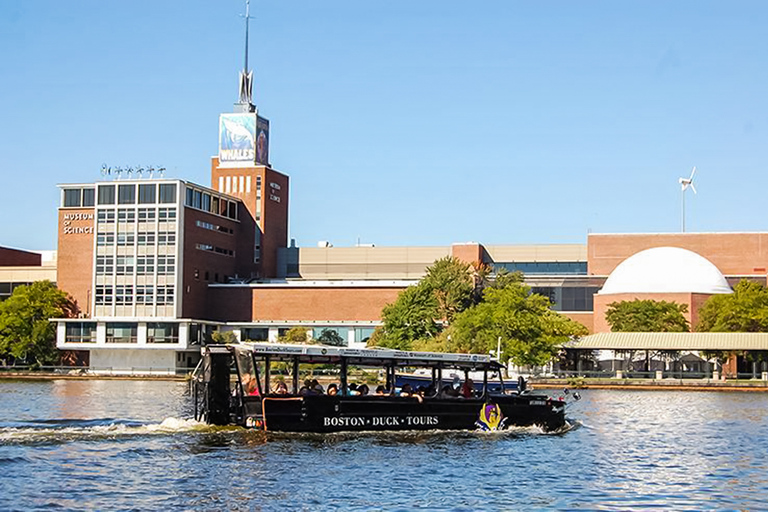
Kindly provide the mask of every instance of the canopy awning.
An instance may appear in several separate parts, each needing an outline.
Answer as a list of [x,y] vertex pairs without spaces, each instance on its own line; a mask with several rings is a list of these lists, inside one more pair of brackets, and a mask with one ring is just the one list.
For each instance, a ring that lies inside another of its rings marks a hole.
[[587,336],[567,345],[566,348],[577,349],[602,350],[668,350],[672,351],[689,350],[716,350],[728,351],[735,350],[758,351],[768,351],[768,333],[747,333],[741,332],[721,333],[639,333],[618,332],[614,333],[600,333]]

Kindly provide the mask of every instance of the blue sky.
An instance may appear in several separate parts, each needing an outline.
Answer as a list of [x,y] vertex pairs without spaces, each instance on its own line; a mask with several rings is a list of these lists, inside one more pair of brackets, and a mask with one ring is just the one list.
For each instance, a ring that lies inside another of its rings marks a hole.
[[[686,196],[687,231],[755,231],[768,229],[764,215],[768,162],[768,1],[581,1],[327,0],[252,0],[250,62],[255,71],[255,99],[261,113],[271,120],[271,164],[291,177],[290,236],[302,247],[327,239],[339,247],[360,242],[380,245],[442,245],[473,240],[487,244],[584,243],[588,232],[679,232],[682,200],[677,180],[697,165],[696,194]],[[170,176],[210,185],[210,157],[217,152],[218,113],[231,111],[237,95],[237,74],[243,64],[243,0],[88,1],[4,0],[0,3],[0,170],[4,185],[0,190],[0,245],[34,249],[55,249],[58,184],[101,180],[100,165],[164,165]]]

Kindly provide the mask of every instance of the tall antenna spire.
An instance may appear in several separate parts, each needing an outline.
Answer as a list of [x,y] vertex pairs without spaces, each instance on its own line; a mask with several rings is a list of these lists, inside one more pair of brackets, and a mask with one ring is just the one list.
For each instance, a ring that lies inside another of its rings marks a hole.
[[255,111],[252,98],[253,78],[253,72],[248,69],[249,23],[251,18],[250,13],[250,0],[246,0],[246,12],[244,16],[245,20],[245,48],[244,69],[240,72],[239,83],[239,99],[238,103],[241,109],[249,111]]

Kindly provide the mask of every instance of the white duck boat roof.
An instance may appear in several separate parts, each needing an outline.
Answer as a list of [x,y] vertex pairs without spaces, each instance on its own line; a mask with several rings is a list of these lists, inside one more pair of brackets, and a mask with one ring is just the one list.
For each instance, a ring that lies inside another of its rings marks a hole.
[[483,354],[466,354],[408,351],[375,348],[367,349],[357,349],[318,345],[309,345],[243,342],[235,345],[209,345],[203,349],[214,352],[235,350],[251,352],[259,357],[270,356],[272,360],[290,360],[297,358],[302,363],[336,363],[344,359],[351,364],[381,366],[393,365],[404,367],[408,366],[447,367],[475,370],[484,368],[493,369],[498,367],[499,363],[491,359],[489,355]]

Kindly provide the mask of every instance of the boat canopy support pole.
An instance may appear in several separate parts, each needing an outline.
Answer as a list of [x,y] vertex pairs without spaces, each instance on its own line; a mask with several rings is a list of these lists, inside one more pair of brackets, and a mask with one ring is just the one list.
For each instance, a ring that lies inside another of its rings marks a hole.
[[342,396],[347,396],[347,358],[342,357],[340,361],[340,378],[341,392]]
[[293,361],[292,376],[292,394],[298,394],[299,386],[299,362],[298,357],[294,357]]
[[265,364],[264,377],[264,389],[262,395],[270,393],[271,391],[270,378],[271,380],[271,356],[266,355],[264,359]]
[[485,399],[488,395],[488,371],[486,367],[483,371],[483,388],[482,395]]

